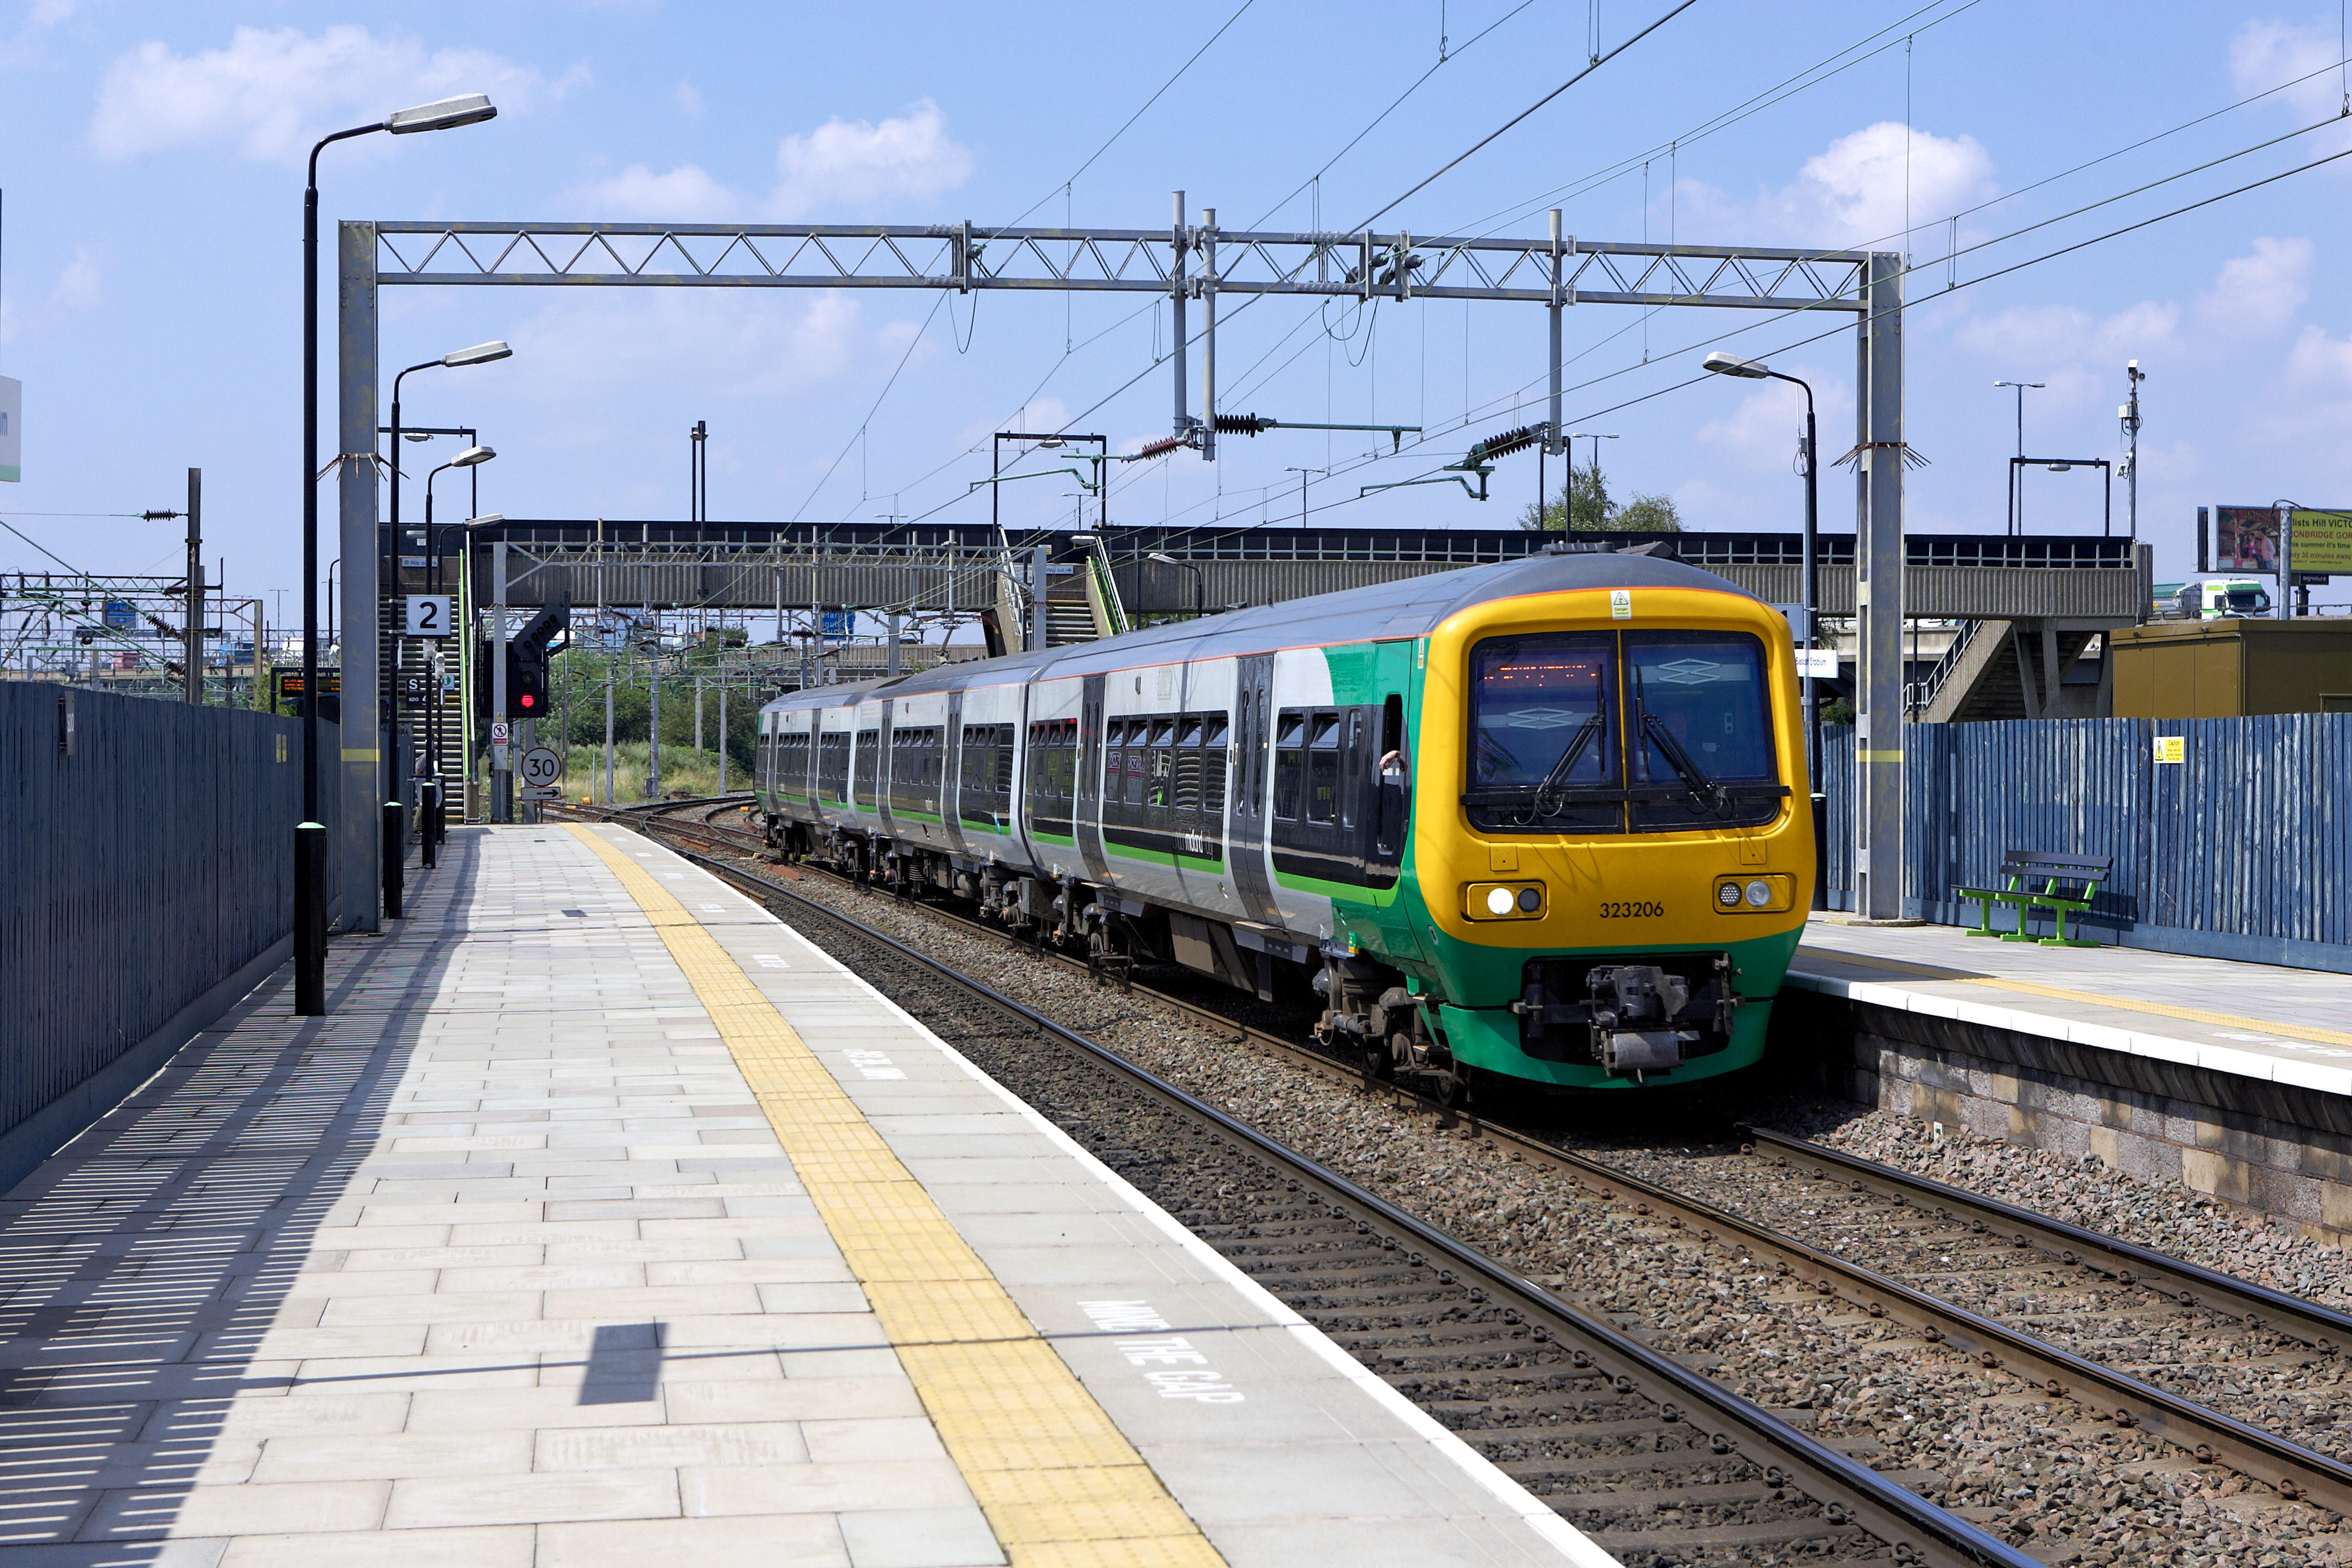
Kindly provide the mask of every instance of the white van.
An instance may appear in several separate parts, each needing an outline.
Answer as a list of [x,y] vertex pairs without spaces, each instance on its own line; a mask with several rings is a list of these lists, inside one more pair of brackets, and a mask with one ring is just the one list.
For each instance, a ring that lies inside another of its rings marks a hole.
[[2252,578],[2215,578],[2181,584],[2173,596],[2173,616],[2184,619],[2243,618],[2266,616],[2274,605],[2265,581]]

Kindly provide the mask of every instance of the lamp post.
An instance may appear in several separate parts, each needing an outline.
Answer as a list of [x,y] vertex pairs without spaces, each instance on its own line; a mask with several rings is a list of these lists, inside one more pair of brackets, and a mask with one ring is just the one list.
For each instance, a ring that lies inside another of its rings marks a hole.
[[[1805,513],[1801,558],[1801,611],[1800,645],[1809,655],[1812,647],[1819,601],[1818,500],[1818,447],[1813,391],[1804,379],[1773,371],[1762,363],[1742,359],[1719,351],[1708,353],[1704,362],[1706,371],[1744,379],[1777,379],[1799,386],[1806,399],[1804,446]],[[1826,910],[1826,799],[1822,779],[1822,737],[1817,689],[1810,672],[1801,676],[1801,693],[1808,740],[1808,769],[1815,833],[1816,876],[1811,908]]]
[[[511,356],[511,348],[503,341],[494,341],[448,353],[405,368],[394,376],[391,404],[391,450],[390,500],[392,549],[387,560],[388,573],[383,582],[398,584],[397,569],[390,564],[397,560],[397,535],[402,523],[401,502],[401,472],[399,445],[404,437],[401,384],[406,374],[426,368],[456,368],[495,362]],[[409,439],[423,439],[422,435]]]
[[1204,578],[1199,567],[1179,560],[1162,552],[1152,552],[1147,557],[1150,561],[1180,568],[1192,573],[1195,580],[1195,602],[1194,614],[1196,618],[1204,614]]
[[297,826],[295,911],[295,1014],[307,1016],[324,1016],[326,938],[324,878],[328,830],[319,819],[318,617],[318,157],[330,143],[379,132],[402,134],[456,128],[492,119],[497,110],[485,95],[469,95],[396,111],[383,121],[331,133],[317,141],[309,155],[303,216],[303,323],[302,595],[305,697],[302,733],[302,821]]
[[1307,526],[1307,489],[1309,474],[1319,474],[1328,477],[1330,468],[1286,467],[1285,472],[1295,472],[1300,475],[1301,491],[1301,510],[1299,525],[1302,529]]
[[[1998,389],[2014,389],[2016,395],[2016,458],[2024,457],[2022,438],[2022,392],[2028,389],[2043,389],[2046,384],[1998,380],[1993,384]],[[2015,469],[2012,466],[2011,476],[2010,528],[2011,533],[2021,533],[2021,492],[2017,489]]]
[[[1612,433],[1570,432],[1562,440],[1562,450],[1570,458],[1570,468],[1569,478],[1563,492],[1563,532],[1572,531],[1571,504],[1574,476],[1572,442],[1580,438],[1592,440],[1592,464],[1597,476],[1599,472],[1599,442],[1603,439],[1618,439],[1619,435]],[[1604,517],[1601,520],[1604,525],[1608,520]]]

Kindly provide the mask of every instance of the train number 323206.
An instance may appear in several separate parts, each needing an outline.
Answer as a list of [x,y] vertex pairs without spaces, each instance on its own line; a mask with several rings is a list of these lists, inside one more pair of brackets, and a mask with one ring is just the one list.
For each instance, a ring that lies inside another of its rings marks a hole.
[[1663,904],[1650,902],[1603,902],[1599,907],[1600,918],[1606,920],[1642,918],[1663,918],[1665,912]]

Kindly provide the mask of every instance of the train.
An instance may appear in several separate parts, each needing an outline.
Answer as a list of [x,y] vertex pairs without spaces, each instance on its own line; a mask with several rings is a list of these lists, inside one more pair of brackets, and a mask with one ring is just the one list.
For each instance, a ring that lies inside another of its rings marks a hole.
[[1655,1089],[1715,1078],[1754,1064],[1811,899],[1813,827],[1791,635],[1784,615],[1727,581],[1668,557],[1561,542],[1523,559],[1152,626],[1116,637],[785,694],[760,711],[755,814],[777,858],[814,858],[896,889],[960,895],[1008,930],[1066,944],[1108,968],[1178,964],[1268,1000],[1311,987],[1324,1042],[1362,1052],[1369,1071],[1421,1078],[1457,1103],[1480,1088],[1558,1093]]

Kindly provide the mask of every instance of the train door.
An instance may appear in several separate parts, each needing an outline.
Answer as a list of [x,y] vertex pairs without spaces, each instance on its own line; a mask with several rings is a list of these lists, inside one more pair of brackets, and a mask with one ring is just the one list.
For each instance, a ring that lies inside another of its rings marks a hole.
[[1079,729],[1074,837],[1089,878],[1098,882],[1108,881],[1108,868],[1102,840],[1102,764],[1106,676],[1097,674],[1084,677]]
[[894,775],[894,743],[893,728],[895,699],[884,699],[881,703],[878,724],[876,733],[876,807],[885,836],[895,836],[896,831],[893,809],[893,794],[898,784]]
[[961,781],[964,750],[962,731],[965,694],[961,690],[952,690],[947,698],[941,753],[939,805],[942,827],[955,854],[970,855],[961,822]]
[[1272,745],[1274,654],[1245,655],[1240,658],[1234,721],[1234,746],[1229,787],[1232,799],[1228,848],[1233,877],[1246,919],[1266,924],[1281,924],[1268,869],[1265,808]]

